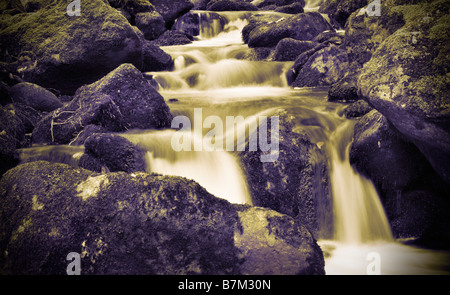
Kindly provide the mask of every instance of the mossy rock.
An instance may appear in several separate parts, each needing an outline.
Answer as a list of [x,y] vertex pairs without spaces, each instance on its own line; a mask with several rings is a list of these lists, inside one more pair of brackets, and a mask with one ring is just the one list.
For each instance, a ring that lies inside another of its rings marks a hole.
[[233,205],[225,200],[214,197],[195,182],[183,178],[143,173],[128,174],[123,172],[100,174],[59,164],[40,161],[21,165],[7,172],[0,182],[0,212],[3,221],[0,225],[0,271],[5,274],[65,274],[69,262],[65,259],[70,252],[80,253],[82,274],[150,274],[169,275],[202,274],[324,274],[324,262],[322,252],[308,231],[289,217],[270,210],[240,205]]

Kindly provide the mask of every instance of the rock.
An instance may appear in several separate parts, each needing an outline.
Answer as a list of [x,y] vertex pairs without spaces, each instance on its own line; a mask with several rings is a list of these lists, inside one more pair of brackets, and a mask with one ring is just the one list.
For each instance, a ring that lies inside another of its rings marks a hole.
[[100,174],[62,164],[56,164],[41,161],[21,165],[7,172],[0,182],[0,215],[6,219],[0,225],[0,250],[2,254],[0,261],[1,272],[11,274],[65,274],[67,267],[66,257],[71,252],[80,253],[82,275],[105,274],[146,274],[171,275],[196,274],[324,274],[324,262],[322,252],[309,232],[290,217],[265,209],[231,204],[225,200],[214,197],[193,181],[178,177],[141,173],[127,174],[123,172]]
[[39,111],[38,111],[31,107],[27,105],[19,103],[14,103],[13,102],[12,107],[16,115],[21,121],[24,127],[25,133],[31,133],[40,120],[44,117],[46,113]]
[[[347,74],[349,66],[349,58],[346,51],[340,47],[333,45],[325,47],[313,53],[307,60],[300,69],[292,85],[294,87],[330,86],[340,80]],[[299,64],[297,59],[292,69],[295,69]],[[300,55],[298,59],[302,57]]]
[[296,2],[289,5],[286,5],[278,7],[273,11],[277,12],[290,14],[294,14],[303,13],[304,11],[303,6],[304,8],[304,4],[300,3],[301,2]]
[[169,29],[171,28],[175,20],[179,17],[191,10],[194,6],[191,1],[187,0],[173,0],[169,1],[165,0],[149,0],[154,6],[156,10],[164,19],[166,23],[166,28]]
[[[139,34],[118,11],[101,0],[94,0],[83,3],[83,13],[76,17],[71,17],[66,14],[67,2],[63,1],[54,1],[35,12],[31,13],[18,14],[7,18],[2,18],[0,33],[0,38],[5,45],[3,49],[13,56],[18,56],[25,52],[33,53],[31,61],[23,65],[18,64],[16,71],[25,81],[34,83],[46,88],[54,88],[60,90],[62,94],[72,94],[81,85],[94,82],[118,66],[123,63],[131,63],[138,67],[142,67],[142,47]],[[79,28],[90,28],[88,30]]]
[[373,109],[366,101],[361,99],[351,104],[347,107],[345,108],[344,113],[345,117],[350,119],[353,118],[362,117]]
[[305,0],[261,0],[263,1],[258,1],[256,5],[258,8],[262,8],[273,5],[277,7],[280,7],[293,4],[298,3],[303,7],[305,6]]
[[234,0],[210,0],[206,6],[206,10],[215,11],[257,11],[258,9],[257,7],[250,3]]
[[273,60],[278,61],[293,61],[302,53],[315,47],[317,43],[310,41],[300,41],[290,38],[285,38],[278,42],[273,54]]
[[136,25],[141,31],[144,35],[145,39],[152,40],[156,39],[160,36],[166,31],[165,22],[162,16],[158,12],[155,11],[151,12],[147,12],[137,13],[135,16],[135,21]]
[[0,161],[1,159],[0,176],[9,169],[13,167],[19,163],[19,159],[17,149],[18,148],[22,147],[22,144],[25,138],[25,129],[20,119],[16,114],[15,110],[12,104],[8,105],[0,108]]
[[63,106],[62,102],[51,92],[44,88],[38,85],[26,82],[15,85],[9,89],[9,95],[14,103],[21,103],[31,107],[39,111],[48,112],[52,111]]
[[383,11],[380,16],[372,17],[365,14],[360,15],[358,12],[354,12],[349,18],[345,26],[345,34],[344,43],[347,49],[348,54],[351,61],[356,61],[361,65],[367,62],[380,44],[389,36],[405,24],[402,13],[401,13],[394,7],[388,3],[381,1],[382,5],[381,9]]
[[372,111],[361,117],[354,127],[354,138],[350,152],[350,162],[358,171],[372,180],[379,190],[384,196],[387,191],[395,191],[403,189],[416,182],[427,172],[430,170],[426,160],[414,145],[403,138],[403,137],[389,122],[383,115],[376,110]]
[[358,74],[357,73],[353,74],[347,75],[335,83],[330,87],[328,94],[328,101],[354,102],[359,99],[357,88],[357,82]]
[[169,71],[173,69],[174,62],[171,56],[152,42],[146,41],[143,46],[144,62],[143,66],[142,71],[146,72],[149,71]]
[[367,5],[367,4],[372,1],[364,0],[324,0],[320,6],[319,11],[321,13],[328,14],[330,18],[334,19],[341,27],[344,27],[347,20],[350,15],[354,12]]
[[139,13],[153,12],[155,11],[155,7],[147,0],[129,0],[125,1],[117,0],[108,0],[109,4],[113,7],[121,10],[128,14],[133,18]]
[[164,46],[183,45],[192,43],[193,39],[193,36],[179,31],[167,30],[157,39],[152,42],[154,45],[159,46]]
[[130,64],[123,64],[100,80],[89,85],[84,86],[77,90],[76,94],[72,101],[63,107],[51,113],[41,120],[33,132],[33,143],[66,144],[73,140],[87,125],[92,124],[99,125],[112,132],[118,132],[130,129],[157,129],[169,127],[172,119],[169,109],[161,95],[151,86],[149,81],[143,77],[142,73]]
[[[78,133],[75,139],[71,141],[69,145],[74,146],[84,145],[86,140],[92,135],[94,134],[107,133],[108,131],[107,129],[101,126],[92,124],[90,124],[83,128],[83,130]],[[83,167],[87,169],[89,168]]]
[[420,149],[436,171],[446,181],[450,183],[450,103],[448,96],[450,88],[450,77],[446,74],[450,68],[450,61],[448,57],[450,49],[446,41],[450,34],[450,25],[447,14],[443,12],[449,10],[449,3],[442,1],[434,1],[433,3],[401,6],[405,25],[387,38],[378,46],[371,59],[365,65],[358,80],[358,91],[368,102],[388,119],[394,126]]
[[317,35],[326,30],[331,30],[332,28],[330,24],[317,12],[306,12],[308,13],[297,14],[284,19],[284,18],[274,23],[265,23],[255,26],[248,34],[248,45],[251,47],[273,47],[277,45],[279,41],[285,38],[292,38],[297,40],[306,41],[314,39]]
[[[247,181],[254,206],[265,207],[290,216],[306,226],[315,237],[328,237],[331,233],[329,226],[332,222],[330,212],[332,212],[330,198],[328,194],[328,173],[325,156],[308,134],[308,130],[317,130],[315,124],[320,124],[315,117],[317,113],[301,108],[296,108],[287,110],[279,110],[273,114],[279,117],[279,131],[277,135],[279,139],[278,158],[272,162],[261,162],[261,155],[269,154],[260,150],[250,152],[247,147],[245,151],[239,152],[238,156],[241,162]],[[267,137],[272,138],[272,131],[269,125]],[[303,125],[303,128],[294,130],[295,125]],[[311,119],[311,123],[301,124]]]
[[90,155],[99,160],[102,165],[107,167],[109,171],[113,172],[122,171],[129,173],[142,171],[143,173],[146,169],[145,158],[146,152],[132,144],[132,143],[122,136],[108,133],[100,133],[96,134],[93,134],[86,139],[84,143],[85,147],[85,151],[87,155]]

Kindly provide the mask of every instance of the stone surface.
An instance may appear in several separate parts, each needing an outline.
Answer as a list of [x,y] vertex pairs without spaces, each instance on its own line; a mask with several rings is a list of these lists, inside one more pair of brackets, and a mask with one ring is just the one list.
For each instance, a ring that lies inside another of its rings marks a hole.
[[38,85],[26,82],[22,82],[15,85],[9,89],[9,95],[11,99],[14,103],[20,103],[31,107],[39,111],[49,112],[54,110],[63,106],[62,102],[50,91]]
[[322,252],[309,232],[290,217],[265,209],[232,204],[211,195],[196,183],[183,178],[141,173],[127,174],[123,172],[100,174],[62,164],[53,164],[41,161],[21,165],[9,171],[0,182],[0,212],[4,221],[0,225],[0,269],[3,274],[65,274],[67,267],[66,256],[72,251],[80,254],[83,275],[98,274],[162,274],[324,274],[324,262]]

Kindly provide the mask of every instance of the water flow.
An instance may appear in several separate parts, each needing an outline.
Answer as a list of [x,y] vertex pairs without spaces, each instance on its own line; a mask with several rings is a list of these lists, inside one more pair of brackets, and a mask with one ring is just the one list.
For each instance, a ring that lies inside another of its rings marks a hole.
[[220,198],[226,199],[233,203],[246,204],[252,204],[250,195],[248,190],[245,176],[240,168],[239,161],[231,154],[225,151],[208,151],[207,144],[203,140],[202,135],[194,132],[186,131],[182,131],[184,136],[192,143],[196,141],[201,141],[203,145],[202,151],[175,151],[172,145],[172,139],[176,131],[172,130],[167,130],[163,131],[146,131],[134,133],[121,134],[126,138],[138,146],[147,151],[147,171],[167,175],[181,176],[196,181],[212,194]]
[[377,192],[372,182],[368,179],[357,173],[350,164],[349,155],[354,123],[350,121],[344,121],[334,132],[330,137],[329,142],[329,150],[331,165],[330,179],[332,187],[335,222],[335,239],[340,242],[348,244],[362,244],[377,241],[392,242],[393,240],[388,220],[385,213]]

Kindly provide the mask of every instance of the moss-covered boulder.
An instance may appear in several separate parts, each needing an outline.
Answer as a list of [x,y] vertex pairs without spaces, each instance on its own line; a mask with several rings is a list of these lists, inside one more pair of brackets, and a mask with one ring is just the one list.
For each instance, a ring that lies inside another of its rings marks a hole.
[[312,40],[319,34],[324,31],[332,29],[331,25],[322,17],[322,15],[316,12],[309,12],[305,13],[297,14],[286,18],[282,18],[275,22],[260,22],[255,25],[249,23],[250,29],[246,30],[245,34],[249,36],[243,40],[247,40],[249,47],[273,47],[277,45],[279,41],[285,38],[291,38],[304,41]]
[[324,262],[322,252],[309,232],[290,217],[269,210],[231,204],[225,200],[214,197],[196,183],[183,178],[141,173],[127,174],[123,172],[100,174],[62,164],[53,164],[41,161],[21,165],[7,172],[0,182],[0,251],[0,272],[6,274],[65,274],[70,262],[65,259],[70,252],[80,253],[81,274],[275,274],[324,274]]
[[16,64],[16,70],[26,81],[35,83],[46,88],[54,88],[59,90],[64,94],[72,94],[81,85],[94,82],[122,63],[131,63],[138,67],[142,66],[142,48],[139,33],[120,12],[101,0],[96,0],[83,2],[80,16],[70,16],[66,13],[68,1],[57,0],[59,1],[44,1],[40,9],[31,13],[21,13],[13,15],[5,15],[0,22],[0,41],[2,45],[1,57],[7,53],[15,57],[19,57],[25,52],[33,52],[32,60],[26,66],[20,63]]
[[166,31],[165,21],[161,15],[155,11],[150,12],[146,12],[138,13],[135,16],[135,23],[136,25],[144,35],[145,39],[149,40],[153,40],[158,38],[162,34]]
[[420,149],[440,176],[450,183],[450,100],[448,94],[450,90],[450,79],[448,74],[450,67],[450,47],[447,40],[450,36],[450,22],[449,14],[450,4],[446,1],[435,1],[431,3],[399,6],[396,8],[405,20],[405,25],[387,38],[378,46],[370,61],[366,63],[358,80],[358,89],[360,93],[366,100],[389,120],[394,126]]
[[123,64],[113,71],[98,81],[80,88],[71,102],[44,117],[38,124],[33,132],[33,143],[62,144],[70,143],[88,124],[100,125],[109,131],[116,132],[124,131],[128,129],[158,129],[170,126],[172,116],[169,109],[162,96],[153,88],[148,80],[143,77],[142,73],[131,64]]
[[347,20],[350,15],[354,12],[367,5],[371,1],[365,0],[324,0],[320,6],[319,11],[320,13],[328,14],[330,18],[336,21],[340,26],[344,27]]
[[318,44],[311,41],[301,41],[290,38],[285,38],[280,41],[275,48],[273,54],[273,60],[278,61],[294,61],[298,56],[304,52],[313,48]]
[[194,5],[190,0],[173,0],[169,1],[165,0],[149,0],[154,6],[156,10],[164,19],[166,23],[166,27],[169,29],[171,28],[175,20],[192,9]]

